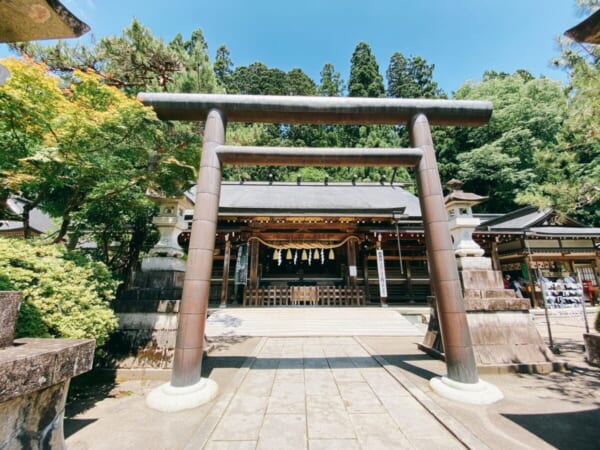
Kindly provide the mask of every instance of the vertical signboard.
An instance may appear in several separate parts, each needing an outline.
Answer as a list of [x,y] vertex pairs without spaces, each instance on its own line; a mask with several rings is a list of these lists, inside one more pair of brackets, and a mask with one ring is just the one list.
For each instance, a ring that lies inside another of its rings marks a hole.
[[236,262],[235,279],[235,285],[242,285],[246,286],[248,277],[248,248],[247,244],[242,244],[239,248]]
[[384,258],[383,249],[377,249],[376,251],[377,267],[378,271],[379,287],[380,297],[387,298],[387,289],[385,271]]

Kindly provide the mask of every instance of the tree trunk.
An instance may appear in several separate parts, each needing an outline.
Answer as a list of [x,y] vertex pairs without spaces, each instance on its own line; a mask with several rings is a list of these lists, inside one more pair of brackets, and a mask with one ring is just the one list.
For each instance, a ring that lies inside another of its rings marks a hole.
[[57,237],[55,238],[53,242],[56,243],[61,243],[64,239],[68,231],[71,222],[70,211],[71,210],[65,210],[63,213],[61,226],[58,233]]
[[25,203],[22,214],[23,234],[25,239],[31,239],[30,216],[31,211],[33,208],[33,204],[29,203]]

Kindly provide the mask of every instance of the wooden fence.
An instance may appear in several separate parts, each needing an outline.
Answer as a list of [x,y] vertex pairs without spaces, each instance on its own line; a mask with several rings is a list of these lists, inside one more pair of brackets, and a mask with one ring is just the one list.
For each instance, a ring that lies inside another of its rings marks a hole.
[[249,288],[244,289],[243,306],[297,306],[301,305],[318,306],[359,306],[365,304],[365,290],[361,287],[310,286],[295,286],[291,287]]

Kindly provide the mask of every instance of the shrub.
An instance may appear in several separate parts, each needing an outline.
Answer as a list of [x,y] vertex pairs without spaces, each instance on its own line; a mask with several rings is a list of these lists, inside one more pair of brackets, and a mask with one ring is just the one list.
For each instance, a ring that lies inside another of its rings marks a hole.
[[0,274],[0,291],[10,291],[14,290],[14,288],[8,277],[4,274]]
[[596,331],[600,332],[600,309],[599,309],[596,315],[595,323],[595,327]]
[[102,263],[96,262],[76,252],[69,252],[61,245],[50,245],[19,239],[0,238],[0,272],[4,277],[7,286],[22,292],[23,299],[16,327],[15,337],[44,337],[95,338],[98,346],[104,343],[117,324],[116,317],[109,304],[114,297],[116,285],[106,267]]

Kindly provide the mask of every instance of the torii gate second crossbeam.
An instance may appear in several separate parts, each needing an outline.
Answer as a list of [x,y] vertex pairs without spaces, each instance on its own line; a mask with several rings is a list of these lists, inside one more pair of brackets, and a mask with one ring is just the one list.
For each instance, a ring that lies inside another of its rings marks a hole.
[[[213,399],[218,389],[213,380],[201,378],[203,343],[214,251],[221,183],[221,168],[224,164],[312,166],[409,166],[415,169],[433,291],[436,297],[448,373],[437,386],[443,385],[441,394],[460,401],[462,394],[479,396],[478,403],[489,403],[503,396],[495,387],[479,379],[464,307],[461,285],[452,244],[430,128],[430,124],[467,126],[482,125],[488,121],[492,111],[491,102],[479,101],[258,96],[198,94],[143,94],[138,95],[145,105],[153,106],[160,118],[172,120],[205,120],[204,139],[196,192],[196,198],[178,326],[171,382],[152,391],[146,400],[150,407],[165,411],[175,411],[194,407]],[[234,147],[224,145],[227,119],[232,121],[251,122],[372,124],[405,124],[409,127],[412,149],[353,149]]]

